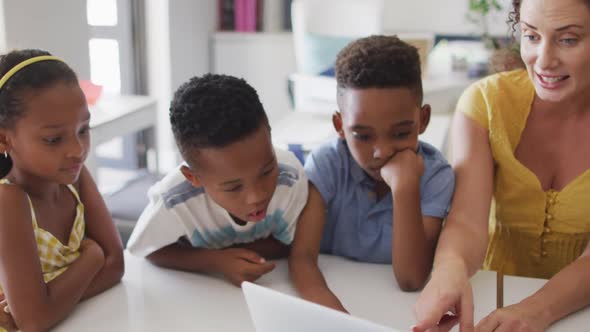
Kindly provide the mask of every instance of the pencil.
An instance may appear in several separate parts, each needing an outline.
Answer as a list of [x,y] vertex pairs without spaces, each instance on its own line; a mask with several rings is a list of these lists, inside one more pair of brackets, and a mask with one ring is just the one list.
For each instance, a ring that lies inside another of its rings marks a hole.
[[502,308],[503,306],[503,282],[504,276],[502,272],[498,271],[497,270],[496,287],[496,303],[497,309]]

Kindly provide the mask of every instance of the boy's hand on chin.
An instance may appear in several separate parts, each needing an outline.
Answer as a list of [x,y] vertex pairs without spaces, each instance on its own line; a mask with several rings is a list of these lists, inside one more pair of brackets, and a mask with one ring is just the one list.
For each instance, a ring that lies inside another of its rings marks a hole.
[[234,285],[240,287],[241,283],[245,281],[253,282],[258,279],[263,275],[271,271],[275,268],[275,263],[269,262],[252,250],[240,248],[228,248],[220,251],[220,255],[218,263],[220,272]]
[[413,150],[409,149],[405,149],[394,154],[388,162],[381,168],[380,172],[383,179],[392,190],[402,188],[419,185],[420,179],[424,172],[424,163],[422,157]]

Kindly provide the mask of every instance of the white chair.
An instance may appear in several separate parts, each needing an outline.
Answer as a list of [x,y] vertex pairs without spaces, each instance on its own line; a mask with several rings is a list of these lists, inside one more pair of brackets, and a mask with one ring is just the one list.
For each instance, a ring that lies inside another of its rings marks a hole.
[[141,173],[136,177],[128,181],[119,189],[111,193],[103,195],[104,200],[122,239],[123,244],[125,247],[128,239],[139,217],[144,209],[148,204],[148,200],[147,193],[149,188],[163,177],[146,171]]
[[[331,128],[331,114],[337,109],[336,98],[336,82],[333,76],[319,75],[327,69],[334,66],[337,53],[352,40],[375,34],[397,34],[399,38],[418,48],[422,63],[423,73],[427,73],[425,66],[434,38],[434,33],[410,33],[406,32],[399,34],[395,31],[385,31],[383,27],[383,14],[385,4],[383,0],[293,0],[291,10],[294,46],[297,72],[290,75],[293,98],[294,113],[289,115],[278,124],[273,126],[273,141],[301,144],[306,152],[328,137],[334,136],[334,132]],[[466,80],[444,79],[433,80],[424,77],[423,83],[425,102],[432,104],[434,111],[429,128],[421,138],[442,150],[446,151],[446,137],[450,123],[450,113],[459,94],[468,83]],[[306,135],[301,135],[301,128],[309,128],[313,125],[316,131],[306,131]]]
[[[296,65],[296,72],[289,76],[291,96],[295,112],[288,113],[278,122],[273,124],[273,143],[286,147],[289,143],[305,153],[336,134],[332,128],[331,115],[336,108],[334,101],[336,92],[334,77],[319,75],[323,72],[333,70],[338,52],[353,40],[382,32],[382,16],[385,0],[292,0],[291,14]],[[301,128],[306,128],[305,136],[301,134]]]
[[381,33],[383,32],[382,17],[384,6],[384,0],[293,0],[291,10],[293,34],[297,72],[307,74],[319,74],[319,72],[313,72],[309,69],[315,69],[313,63],[321,63],[328,66],[332,66],[338,51],[351,41],[358,38]]
[[338,52],[353,40],[375,34],[383,34],[383,22],[384,0],[293,0],[291,10],[292,23],[296,68],[296,72],[290,76],[293,98],[293,106],[296,111],[326,112],[330,113],[335,110],[331,96],[335,94],[333,78],[320,75],[328,71],[333,70]]

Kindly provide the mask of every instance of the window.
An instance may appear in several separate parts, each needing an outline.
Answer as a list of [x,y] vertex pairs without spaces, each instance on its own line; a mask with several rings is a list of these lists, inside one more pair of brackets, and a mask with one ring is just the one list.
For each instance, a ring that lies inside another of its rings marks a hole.
[[[89,38],[88,43],[91,81],[103,87],[103,96],[125,94],[133,94],[135,90],[133,59],[132,26],[132,0],[86,0],[87,9],[86,11],[89,30]],[[121,175],[131,176],[140,164],[141,157],[137,149],[137,135],[131,135],[114,139],[98,146],[96,150],[99,175],[103,174],[97,179],[100,191],[107,191],[125,182]]]
[[117,15],[117,0],[87,0],[87,21],[90,26],[116,26],[118,22]]
[[134,93],[132,49],[133,51],[132,34],[131,0],[87,0],[87,20],[90,30],[89,44],[91,80],[96,84],[102,85],[106,94],[129,94]]
[[89,40],[91,79],[93,83],[104,86],[104,93],[120,94],[121,90],[121,78],[119,50],[119,44],[117,40],[111,39],[93,38]]

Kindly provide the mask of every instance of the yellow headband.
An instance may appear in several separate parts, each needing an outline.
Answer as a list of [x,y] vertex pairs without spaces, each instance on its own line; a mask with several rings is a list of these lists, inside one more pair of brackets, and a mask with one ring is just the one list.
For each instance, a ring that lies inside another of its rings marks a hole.
[[21,62],[9,70],[0,80],[0,90],[8,80],[16,73],[23,68],[31,64],[38,62],[50,60],[63,62],[64,61],[54,56],[44,55],[43,56],[39,56],[28,59]]

